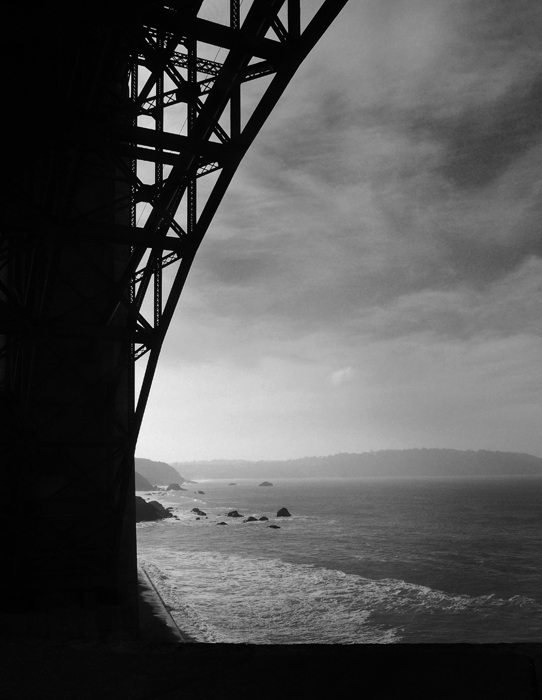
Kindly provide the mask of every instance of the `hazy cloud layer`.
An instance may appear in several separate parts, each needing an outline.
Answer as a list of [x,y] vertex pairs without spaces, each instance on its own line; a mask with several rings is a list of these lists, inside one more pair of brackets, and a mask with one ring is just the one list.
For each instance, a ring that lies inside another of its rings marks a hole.
[[[535,429],[540,413],[542,235],[542,6],[534,0],[507,1],[485,0],[371,0],[350,3],[300,70],[245,159],[200,250],[164,350],[163,371],[212,375],[217,397],[226,385],[237,398],[234,411],[226,398],[219,413],[240,411],[234,432],[239,436],[244,419],[255,437],[227,445],[226,430],[218,418],[213,432],[221,446],[201,456],[283,457],[312,453],[407,446],[508,447],[542,454],[542,445]],[[192,385],[192,405],[208,405],[208,420],[221,399],[203,395],[199,383]],[[257,410],[250,406],[259,377],[263,383]],[[163,458],[184,459],[174,449]],[[297,442],[286,425],[296,425]]]
[[[423,292],[473,289],[492,296],[492,286],[523,267],[533,271],[532,258],[542,256],[540,225],[542,190],[541,91],[542,87],[540,37],[542,16],[535,3],[514,4],[514,12],[497,11],[494,3],[448,3],[381,3],[348,8],[295,81],[244,163],[197,262],[198,281],[216,312],[298,321],[319,323]],[[269,292],[263,306],[248,294],[240,297],[246,287]],[[332,51],[341,32],[344,36],[339,53]]]

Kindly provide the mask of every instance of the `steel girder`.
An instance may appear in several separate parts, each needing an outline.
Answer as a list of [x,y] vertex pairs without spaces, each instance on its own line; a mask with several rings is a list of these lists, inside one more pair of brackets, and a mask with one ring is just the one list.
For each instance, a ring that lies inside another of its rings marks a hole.
[[[135,246],[123,280],[123,285],[134,284],[134,297],[131,309],[132,331],[143,334],[135,349],[135,359],[150,353],[136,411],[135,426],[140,426],[162,344],[196,252],[242,159],[299,66],[344,6],[347,0],[326,0],[305,29],[301,31],[301,0],[254,0],[241,25],[239,0],[230,0],[230,25],[226,26],[198,18],[199,2],[190,14],[179,10],[182,4],[154,7],[144,31],[133,45],[133,77],[145,71],[145,79],[133,80],[132,101],[135,115],[132,126],[116,132],[111,144],[118,154],[157,165],[155,180],[149,184],[134,178],[134,200],[148,203],[146,222],[140,233],[148,243]],[[271,80],[252,113],[246,114],[241,99],[241,85],[265,77]],[[176,132],[166,132],[163,126],[164,112],[179,104],[186,105],[184,125],[172,120]],[[197,202],[197,181],[215,171],[219,174],[203,205]],[[168,297],[162,301],[155,290],[161,290],[162,269],[175,263],[177,267]],[[151,277],[154,281],[154,319],[143,319],[143,304],[151,287]],[[195,48],[198,41],[218,49],[214,61],[198,56]],[[138,126],[138,117],[151,116],[155,121],[155,129]],[[183,223],[179,224],[178,207],[184,207]],[[164,75],[173,86],[163,90]],[[164,165],[172,166],[169,175],[164,176]],[[226,52],[222,61],[218,60],[222,51]],[[180,248],[172,249],[176,240]]]
[[[127,5],[104,26],[94,14],[87,25],[74,13],[69,30],[49,53],[48,78],[57,83],[57,93],[42,89],[41,102],[53,115],[38,134],[14,158],[10,206],[0,244],[0,459],[17,487],[29,495],[30,509],[12,501],[4,511],[3,535],[13,563],[17,590],[27,601],[33,597],[46,606],[28,580],[38,578],[49,599],[69,594],[87,607],[82,625],[88,630],[132,629],[135,612],[135,537],[133,525],[133,456],[161,347],[196,252],[243,157],[301,63],[347,1],[326,0],[302,31],[300,0],[254,0],[242,15],[239,0],[228,0],[229,15],[223,24],[204,19],[202,0],[158,2],[152,0]],[[267,86],[256,106],[248,113],[241,96],[243,84],[264,78]],[[134,362],[148,355],[140,394],[135,402]],[[198,203],[198,180],[213,173],[212,182]],[[164,289],[163,270],[171,265],[168,290]],[[15,595],[11,589],[0,600]]]

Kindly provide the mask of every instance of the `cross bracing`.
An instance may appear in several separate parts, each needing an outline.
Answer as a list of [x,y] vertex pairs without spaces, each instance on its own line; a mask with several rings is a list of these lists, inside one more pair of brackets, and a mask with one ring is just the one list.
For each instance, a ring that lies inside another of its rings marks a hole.
[[[131,96],[135,118],[132,126],[117,131],[113,148],[123,156],[133,156],[140,169],[144,161],[157,165],[154,183],[144,183],[133,177],[134,201],[147,203],[147,221],[140,232],[156,245],[134,248],[131,260],[145,263],[131,273],[131,283],[135,286],[133,303],[140,323],[143,303],[151,289],[150,279],[160,280],[164,267],[179,263],[170,297],[161,304],[154,303],[155,317],[148,320],[146,342],[135,343],[134,357],[138,358],[149,352],[157,356],[192,261],[238,165],[299,65],[346,2],[325,2],[305,30],[301,32],[301,6],[299,1],[253,2],[241,26],[238,0],[230,1],[230,25],[226,26],[198,18],[196,8],[188,20],[172,7],[162,7],[153,16],[154,22],[133,48],[132,71],[136,78]],[[258,105],[248,116],[243,113],[241,85],[268,76],[273,77]],[[207,197],[200,216],[196,217],[198,178],[218,172],[219,176]],[[184,120],[172,119],[175,131],[163,131],[165,111],[179,104],[186,105]],[[149,379],[145,382],[137,412],[138,419],[142,417],[155,363],[151,361],[147,368]],[[214,61],[198,56],[194,47],[199,41],[219,49]],[[138,126],[138,118],[145,115],[155,119],[155,129]],[[180,207],[185,208],[183,226],[175,218]],[[164,165],[173,166],[168,177],[164,177]],[[174,86],[164,90],[164,77]],[[182,245],[172,250],[175,239]],[[284,10],[284,22],[279,15]]]

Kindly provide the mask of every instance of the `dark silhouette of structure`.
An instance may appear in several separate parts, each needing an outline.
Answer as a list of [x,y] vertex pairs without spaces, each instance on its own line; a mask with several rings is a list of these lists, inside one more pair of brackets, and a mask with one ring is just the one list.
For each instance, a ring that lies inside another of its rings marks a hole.
[[[134,516],[134,449],[162,344],[195,255],[239,163],[303,60],[347,1],[327,0],[304,28],[298,0],[254,0],[241,7],[238,0],[229,0],[229,15],[220,22],[205,18],[201,0],[114,2],[55,4],[10,9],[7,92],[10,105],[4,161],[10,177],[0,252],[0,456],[3,478],[13,494],[1,508],[2,557],[6,565],[0,596],[2,630],[8,635],[117,639],[138,637],[137,582]],[[256,80],[263,81],[263,95],[247,115],[242,94]],[[134,362],[148,355],[142,387],[135,400]],[[173,271],[167,293],[162,281],[164,267]],[[206,176],[205,196],[197,200],[198,180]]]

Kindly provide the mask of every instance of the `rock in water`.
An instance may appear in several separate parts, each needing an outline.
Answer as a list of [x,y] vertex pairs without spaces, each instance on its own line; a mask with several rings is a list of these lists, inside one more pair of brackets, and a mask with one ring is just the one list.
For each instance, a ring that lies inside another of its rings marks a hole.
[[267,481],[265,481],[261,483],[260,482],[259,486],[273,486],[273,484]]
[[155,509],[159,514],[162,518],[171,517],[171,513],[160,503],[157,501],[152,500],[154,501],[149,501],[149,504],[155,508]]
[[248,518],[243,521],[244,522],[254,522],[258,520],[255,517],[251,516],[250,516]]
[[194,493],[198,494],[202,494],[205,495],[205,492],[204,492],[200,490],[199,490]]
[[230,486],[236,486],[237,484],[233,482],[228,484]]
[[237,510],[233,510],[225,514],[229,517],[245,517],[241,514],[239,514]]
[[161,504],[156,501],[146,502],[143,498],[136,496],[136,522],[153,521],[162,519],[172,517],[172,514],[164,508]]
[[219,521],[221,522],[217,522],[216,525],[227,525],[227,523],[223,521]]
[[196,507],[192,509],[191,512],[195,513],[200,516],[205,516],[207,515],[206,512],[205,512],[200,509]]
[[170,490],[183,490],[179,484],[177,483],[171,483],[167,488],[168,492]]
[[266,516],[262,516],[258,519],[261,521],[267,521],[270,519]]
[[291,517],[291,513],[285,508],[283,506],[277,513],[277,517]]
[[280,526],[278,526],[273,524],[266,526],[269,528],[277,529],[281,529]]

